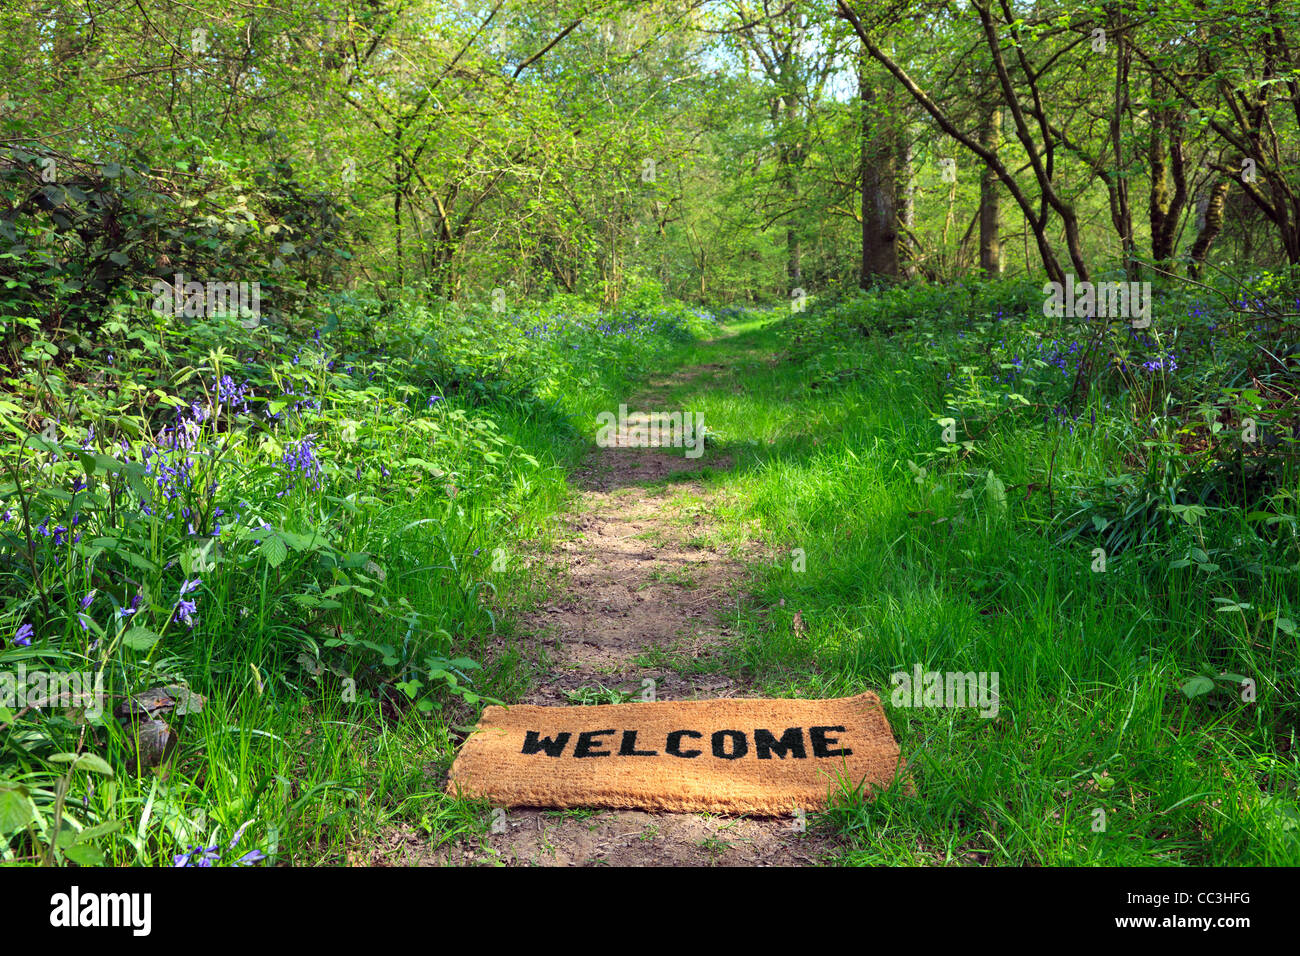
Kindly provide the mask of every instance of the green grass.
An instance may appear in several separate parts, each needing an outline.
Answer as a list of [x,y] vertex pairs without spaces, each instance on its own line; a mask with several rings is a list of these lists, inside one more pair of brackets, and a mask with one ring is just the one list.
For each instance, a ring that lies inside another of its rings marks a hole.
[[635,698],[635,693],[599,684],[594,686],[587,685],[566,693],[566,697],[570,704],[582,705],[619,704],[629,702]]
[[[5,379],[0,414],[15,441],[0,446],[9,478],[0,482],[0,600],[0,673],[17,667],[100,671],[111,698],[103,716],[0,706],[0,862],[166,863],[195,847],[212,847],[225,864],[255,848],[277,862],[336,863],[396,822],[422,827],[436,843],[486,827],[486,806],[449,799],[440,788],[461,730],[474,722],[484,701],[518,698],[547,662],[526,657],[512,629],[516,610],[543,598],[548,584],[530,569],[529,557],[549,550],[556,515],[571,498],[567,475],[587,448],[586,424],[616,401],[684,331],[660,317],[659,328],[608,336],[579,322],[552,322],[552,337],[530,338],[490,317],[465,317],[460,340],[454,315],[412,308],[379,335],[390,349],[377,357],[352,338],[315,342],[227,323],[228,347],[206,349],[207,330],[158,327],[171,340],[163,365],[125,338],[104,343],[117,360],[38,364]],[[249,376],[254,400],[247,412],[224,402],[193,423],[193,447],[178,452],[196,478],[168,500],[155,489],[159,455],[139,463],[176,407],[214,402],[207,389],[227,372]],[[184,683],[206,700],[198,712],[166,715],[177,737],[174,753],[160,766],[136,765],[137,726],[115,719],[111,705],[147,688]],[[59,423],[55,444],[29,434],[20,406],[46,410]],[[301,453],[306,438],[319,475],[288,470],[282,457]],[[172,613],[181,596],[195,603],[189,623]],[[31,627],[30,648],[9,639]]]
[[[671,389],[663,405],[702,412],[736,467],[711,479],[725,506],[720,534],[737,541],[754,534],[786,559],[773,567],[755,566],[754,598],[742,606],[743,661],[769,695],[830,696],[877,690],[904,751],[917,794],[890,793],[873,802],[849,797],[826,817],[849,840],[850,863],[1143,864],[1297,864],[1300,860],[1294,739],[1297,645],[1270,614],[1295,599],[1295,577],[1282,567],[1266,573],[1250,609],[1217,613],[1236,592],[1212,574],[1167,570],[1169,555],[1152,546],[1112,556],[1104,573],[1095,572],[1089,542],[1060,543],[1038,499],[1016,491],[1044,479],[1056,434],[1021,424],[994,430],[971,457],[977,468],[931,469],[920,483],[908,465],[937,444],[927,377],[907,350],[885,338],[858,338],[841,361],[868,369],[837,389],[812,389],[809,362],[789,357],[787,339],[775,325],[752,321],[732,327],[736,334],[690,353],[690,362],[722,364],[726,371]],[[893,704],[891,674],[923,671],[999,673],[1001,708],[993,720],[968,709]],[[1066,486],[1119,473],[1123,446],[1102,428],[1059,443],[1055,481]],[[1205,668],[1252,677],[1257,699],[1246,703],[1226,679],[1212,693],[1189,698],[1180,687]],[[1207,516],[1198,531],[1212,543],[1244,532],[1227,510]],[[991,467],[1008,493],[990,492],[984,471]],[[800,638],[790,624],[798,611],[809,632]],[[804,571],[795,570],[795,548],[803,550]]]
[[[217,846],[227,864],[254,846],[278,862],[339,863],[395,823],[415,827],[434,844],[487,832],[488,807],[440,792],[455,745],[487,699],[517,700],[552,664],[523,652],[512,622],[550,586],[529,564],[546,552],[597,413],[644,389],[649,374],[707,362],[721,368],[656,390],[660,406],[700,412],[731,468],[702,471],[720,516],[697,543],[726,551],[754,541],[769,558],[750,562],[744,598],[723,613],[741,637],[733,651],[701,663],[662,647],[645,651],[641,665],[739,674],[770,695],[835,696],[877,690],[907,759],[911,784],[867,800],[849,792],[810,824],[844,837],[844,862],[856,864],[1294,864],[1300,861],[1295,734],[1300,667],[1293,546],[1295,475],[1249,512],[1228,502],[1190,508],[1179,491],[1143,505],[1141,463],[1163,481],[1184,466],[1162,439],[1131,424],[1151,410],[1149,393],[1111,394],[1115,411],[1072,433],[1009,407],[1008,388],[944,378],[978,351],[946,332],[932,351],[914,336],[869,335],[766,318],[743,319],[707,346],[676,336],[613,343],[579,330],[550,345],[510,338],[427,357],[415,320],[403,326],[409,352],[373,364],[374,383],[272,358],[258,382],[315,387],[320,409],[204,433],[197,464],[233,518],[218,548],[197,557],[183,517],[123,519],[114,511],[135,487],[99,462],[92,489],[70,490],[87,466],[73,449],[83,436],[65,424],[58,461],[35,439],[3,449],[28,512],[4,527],[0,622],[6,638],[25,620],[39,624],[32,647],[0,646],[0,666],[101,667],[118,695],[181,680],[207,698],[202,711],[171,718],[179,744],[164,768],[131,768],[134,732],[111,717],[87,724],[61,712],[0,714],[0,851],[8,862],[166,863],[192,846]],[[127,389],[100,388],[48,365],[7,385],[14,397],[50,411],[73,398],[94,418],[101,455],[121,436],[152,434],[168,409]],[[988,719],[972,708],[910,707],[892,699],[893,675],[921,670],[999,674],[999,713]],[[117,374],[173,396],[234,357],[200,350],[153,372],[121,345]],[[29,553],[18,530],[76,510],[87,516],[82,538]],[[284,487],[283,452],[312,433],[326,480]],[[170,619],[182,580],[200,579],[194,629]],[[942,442],[936,418],[957,418],[970,447]],[[425,404],[444,373],[460,376],[456,395]],[[623,700],[621,691],[585,686],[574,702]],[[139,588],[146,598],[131,622],[112,614]],[[78,599],[94,589],[88,631],[78,625]],[[508,353],[519,367],[504,378],[488,373]],[[691,494],[676,501],[685,524],[700,501]],[[1227,674],[1252,679],[1256,694],[1245,699]],[[107,762],[67,764],[58,754],[90,754]],[[1105,573],[1094,570],[1098,544],[1108,547]],[[1136,489],[1104,482],[1135,474]]]

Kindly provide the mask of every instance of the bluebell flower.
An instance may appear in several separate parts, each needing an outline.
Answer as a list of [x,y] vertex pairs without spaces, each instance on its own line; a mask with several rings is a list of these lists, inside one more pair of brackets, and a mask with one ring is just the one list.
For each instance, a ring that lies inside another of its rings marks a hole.
[[173,619],[183,621],[188,627],[192,628],[194,623],[192,616],[197,610],[196,602],[181,598],[176,604],[174,608]]
[[290,485],[296,484],[297,473],[312,480],[315,487],[319,487],[320,464],[314,443],[315,435],[310,433],[297,443],[291,443],[287,446],[282,459],[286,474],[290,479]]
[[197,578],[183,582],[173,613],[172,620],[179,620],[184,622],[187,626],[192,628],[194,623],[192,616],[197,610],[197,606],[195,600],[187,600],[185,596],[199,587],[200,579]]

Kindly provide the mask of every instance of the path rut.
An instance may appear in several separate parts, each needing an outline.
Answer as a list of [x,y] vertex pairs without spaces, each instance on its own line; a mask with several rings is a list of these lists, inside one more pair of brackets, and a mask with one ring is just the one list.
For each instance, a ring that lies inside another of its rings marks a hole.
[[[722,547],[712,533],[718,491],[700,478],[705,469],[724,470],[732,463],[711,447],[693,459],[680,448],[628,447],[627,434],[620,433],[617,446],[593,450],[575,476],[579,494],[563,520],[568,530],[557,550],[541,559],[555,581],[554,598],[526,616],[519,627],[543,662],[544,675],[521,702],[554,706],[638,699],[650,680],[657,700],[759,696],[738,665],[734,632],[724,623],[726,612],[741,600],[747,550]],[[505,815],[504,830],[430,849],[424,838],[414,832],[391,835],[389,862],[431,865],[807,865],[822,862],[834,852],[827,837],[797,829],[794,820],[600,810],[558,811],[512,809]],[[651,389],[627,404],[633,409],[664,409],[663,389],[711,376],[717,366],[695,366],[649,384]]]

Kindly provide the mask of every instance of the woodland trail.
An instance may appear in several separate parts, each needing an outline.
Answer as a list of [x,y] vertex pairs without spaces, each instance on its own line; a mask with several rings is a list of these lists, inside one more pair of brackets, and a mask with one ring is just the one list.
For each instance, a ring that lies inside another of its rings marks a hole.
[[[680,448],[627,447],[622,433],[618,447],[595,448],[575,477],[579,491],[564,521],[567,533],[556,551],[541,560],[555,581],[552,599],[526,616],[518,630],[532,641],[545,670],[523,702],[551,706],[639,699],[646,681],[653,681],[657,700],[760,696],[736,664],[735,635],[722,619],[741,600],[746,552],[719,544],[710,534],[718,492],[701,478],[708,471],[727,470],[732,462],[712,447],[692,459]],[[432,850],[412,833],[389,861],[433,865],[720,865],[765,866],[818,864],[832,855],[832,843],[815,833],[797,831],[794,820],[630,811],[514,809],[507,813],[505,832],[483,834]],[[667,409],[665,389],[690,384],[695,392],[709,387],[722,366],[701,365],[650,381],[649,388],[627,404],[630,410]]]

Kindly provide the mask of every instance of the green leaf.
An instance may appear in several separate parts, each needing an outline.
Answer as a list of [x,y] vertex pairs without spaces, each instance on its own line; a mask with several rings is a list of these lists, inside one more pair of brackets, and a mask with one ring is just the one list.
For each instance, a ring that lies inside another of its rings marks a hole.
[[1203,676],[1197,676],[1192,678],[1183,684],[1180,689],[1184,695],[1190,698],[1195,698],[1210,692],[1214,689],[1214,682],[1211,678]]
[[49,758],[51,762],[64,763],[71,763],[75,769],[83,769],[90,772],[103,774],[109,776],[115,776],[112,768],[103,758],[91,753],[83,753],[79,755],[72,753],[60,753],[53,755]]
[[77,833],[75,837],[74,843],[83,844],[121,829],[125,824],[125,820],[111,820],[87,828]]
[[7,834],[23,828],[35,820],[35,810],[25,786],[0,780],[0,834]]
[[261,553],[265,556],[269,564],[274,568],[278,568],[283,562],[287,556],[287,548],[283,540],[277,534],[265,539],[260,548]]
[[989,470],[986,477],[985,491],[989,498],[999,510],[1005,507],[1006,501],[1006,491],[1004,483],[997,477],[992,470]]
[[84,866],[102,866],[106,860],[103,854],[97,847],[86,844],[75,844],[62,850],[63,855],[72,862]]
[[146,651],[153,647],[161,637],[148,628],[138,625],[127,632],[123,637],[123,644],[130,649],[137,651]]

